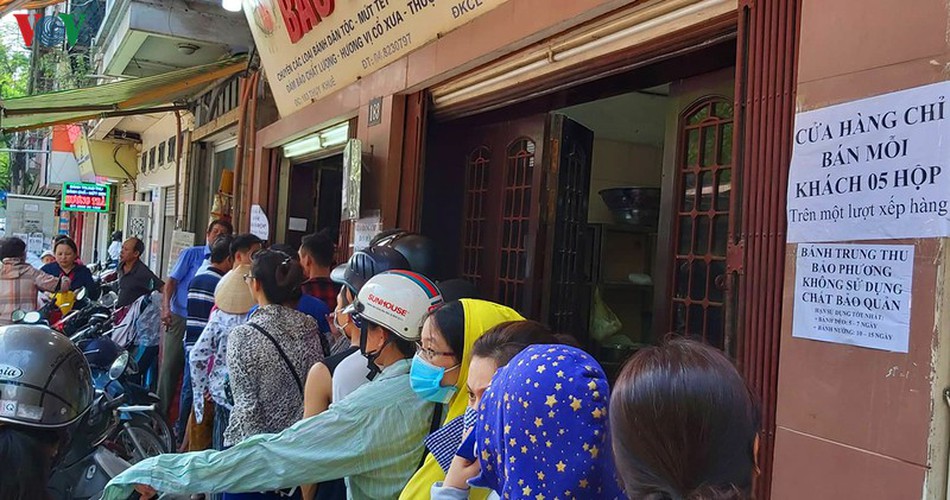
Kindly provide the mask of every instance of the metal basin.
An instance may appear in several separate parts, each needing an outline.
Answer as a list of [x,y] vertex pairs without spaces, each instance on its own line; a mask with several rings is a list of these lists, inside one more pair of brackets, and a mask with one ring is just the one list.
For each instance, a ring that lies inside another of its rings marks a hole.
[[652,187],[617,187],[600,190],[599,193],[605,203],[610,210],[616,222],[620,224],[649,228],[657,228],[660,210],[660,189]]

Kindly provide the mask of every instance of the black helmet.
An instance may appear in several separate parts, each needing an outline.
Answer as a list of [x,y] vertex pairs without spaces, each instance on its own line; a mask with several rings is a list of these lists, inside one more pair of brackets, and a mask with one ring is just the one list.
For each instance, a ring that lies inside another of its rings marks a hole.
[[437,285],[442,294],[444,302],[450,302],[463,299],[481,299],[481,293],[474,284],[467,280],[459,278],[455,278],[438,282]]
[[121,353],[122,349],[109,337],[100,337],[92,340],[82,347],[82,352],[90,367],[102,370],[108,370]]
[[371,247],[355,252],[346,263],[336,267],[331,273],[331,280],[344,285],[351,291],[354,296],[358,295],[359,291],[368,280],[374,276],[385,271],[394,270],[415,270],[410,268],[409,264],[402,254],[389,247]]
[[394,249],[404,256],[412,271],[435,279],[439,274],[436,245],[432,239],[417,233],[412,233],[399,229],[395,229],[379,233],[370,243],[370,247],[388,247]]
[[92,404],[94,391],[90,369],[82,353],[67,337],[45,326],[24,324],[0,327],[0,422],[30,427],[55,429],[65,427],[82,417]]

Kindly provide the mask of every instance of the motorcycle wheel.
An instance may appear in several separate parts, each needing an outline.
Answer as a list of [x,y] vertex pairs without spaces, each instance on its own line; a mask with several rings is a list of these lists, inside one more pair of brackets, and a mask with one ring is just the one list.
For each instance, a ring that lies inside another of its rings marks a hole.
[[[173,448],[172,433],[166,423],[156,415],[150,413],[134,415],[129,421],[123,423],[119,429],[114,440],[117,445],[124,451],[123,458],[132,463],[136,463],[146,458],[171,452]],[[142,448],[141,452],[136,445],[136,439]]]

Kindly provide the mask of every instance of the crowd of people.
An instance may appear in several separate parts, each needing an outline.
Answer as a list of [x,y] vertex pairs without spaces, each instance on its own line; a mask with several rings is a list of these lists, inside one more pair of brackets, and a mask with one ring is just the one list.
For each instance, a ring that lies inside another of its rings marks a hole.
[[[402,232],[385,233],[341,265],[334,266],[334,240],[325,232],[305,237],[299,248],[271,245],[250,234],[234,235],[229,223],[215,220],[206,231],[206,243],[183,251],[165,283],[141,263],[142,243],[132,237],[121,245],[119,303],[136,314],[152,308],[164,326],[161,335],[137,340],[144,350],[161,351],[157,377],[158,392],[180,445],[178,451],[142,461],[114,478],[103,494],[106,499],[125,499],[136,490],[145,499],[159,492],[236,499],[279,498],[332,499],[603,498],[721,500],[750,498],[756,462],[758,411],[753,395],[726,356],[703,343],[674,337],[634,355],[611,386],[598,362],[569,336],[561,335],[503,305],[481,299],[475,286],[461,280],[434,281],[435,250],[424,236]],[[85,279],[75,262],[75,243],[56,246],[56,267],[51,274],[19,272],[38,290],[63,289]],[[0,241],[4,277],[23,265]],[[5,439],[0,415],[0,455]]]

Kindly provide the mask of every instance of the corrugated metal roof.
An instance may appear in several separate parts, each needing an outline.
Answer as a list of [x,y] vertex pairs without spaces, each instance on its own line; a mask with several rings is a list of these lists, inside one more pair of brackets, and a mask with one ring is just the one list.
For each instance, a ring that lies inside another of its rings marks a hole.
[[61,187],[41,186],[37,183],[30,187],[22,194],[32,196],[51,198],[61,198]]
[[123,111],[145,109],[164,103],[174,102],[189,96],[202,88],[203,84],[238,73],[246,66],[246,56],[242,55],[214,63],[174,71],[158,75],[133,79],[86,88],[55,92],[0,101],[0,130],[10,131],[30,129],[64,123],[71,123],[96,118],[111,111]]

